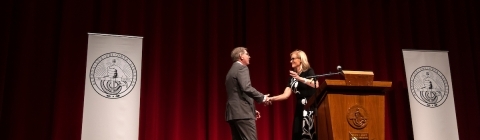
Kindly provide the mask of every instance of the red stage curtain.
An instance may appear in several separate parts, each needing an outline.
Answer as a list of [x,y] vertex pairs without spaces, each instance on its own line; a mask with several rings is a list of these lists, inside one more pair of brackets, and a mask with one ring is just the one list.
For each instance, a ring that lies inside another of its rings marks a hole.
[[[124,0],[88,1],[40,1],[6,0],[1,4],[0,41],[0,140],[19,139],[80,139],[81,135],[87,46],[87,32],[97,33],[144,36],[143,51],[139,139],[146,140],[158,139],[195,140],[222,140],[231,139],[229,126],[224,120],[226,96],[224,85],[225,76],[231,65],[230,52],[235,46],[246,46],[252,56],[250,68],[252,83],[259,91],[276,95],[282,93],[288,79],[289,53],[297,48],[305,51],[316,74],[335,72],[337,64],[348,70],[369,70],[375,72],[375,80],[393,82],[393,87],[386,97],[386,140],[413,139],[413,135],[402,54],[401,49],[421,49],[448,50],[454,91],[458,127],[460,139],[475,139],[480,128],[480,94],[480,61],[479,2],[474,0],[412,1],[324,1],[304,0],[300,1],[274,0],[259,1],[189,0],[168,1],[150,0],[130,1]],[[271,106],[256,105],[263,117],[256,122],[259,139],[290,140],[294,106],[292,97],[286,101],[276,102]]]

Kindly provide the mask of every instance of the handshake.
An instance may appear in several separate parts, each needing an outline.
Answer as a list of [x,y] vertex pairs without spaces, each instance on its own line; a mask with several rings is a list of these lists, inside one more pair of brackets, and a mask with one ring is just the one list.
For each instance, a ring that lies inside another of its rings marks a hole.
[[270,94],[266,94],[265,96],[264,94],[264,98],[263,102],[265,106],[270,105],[273,103],[271,102],[275,100],[275,97],[269,97]]

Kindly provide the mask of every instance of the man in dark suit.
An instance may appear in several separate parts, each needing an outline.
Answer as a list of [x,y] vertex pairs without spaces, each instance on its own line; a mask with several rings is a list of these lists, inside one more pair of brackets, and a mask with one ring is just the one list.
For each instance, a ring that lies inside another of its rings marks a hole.
[[226,120],[230,126],[233,140],[257,140],[257,136],[255,120],[260,118],[260,114],[255,108],[254,100],[257,102],[262,102],[268,105],[271,103],[268,95],[269,94],[265,95],[256,90],[251,84],[248,66],[250,58],[246,48],[242,47],[236,47],[231,53],[232,60],[234,61],[227,75],[225,84],[228,98],[226,106],[226,110],[225,114]]

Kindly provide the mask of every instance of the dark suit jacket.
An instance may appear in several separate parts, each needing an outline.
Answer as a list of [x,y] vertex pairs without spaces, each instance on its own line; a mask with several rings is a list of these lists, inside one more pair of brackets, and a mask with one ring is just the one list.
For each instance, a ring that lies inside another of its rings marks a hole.
[[264,98],[264,95],[255,89],[251,84],[250,78],[249,71],[248,67],[237,62],[234,62],[231,68],[226,76],[225,84],[228,98],[226,106],[225,118],[227,122],[228,121],[238,119],[255,119],[255,109],[254,100],[258,102],[262,102]]

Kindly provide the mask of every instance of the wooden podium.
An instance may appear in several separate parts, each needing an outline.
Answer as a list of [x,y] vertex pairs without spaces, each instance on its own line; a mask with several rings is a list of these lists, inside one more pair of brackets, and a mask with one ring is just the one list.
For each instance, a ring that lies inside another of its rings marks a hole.
[[385,101],[384,96],[386,92],[391,86],[393,82],[387,81],[373,81],[373,72],[359,71],[342,71],[346,80],[325,80],[319,87],[316,93],[309,99],[305,108],[312,110],[316,110],[316,117],[315,121],[318,138],[320,140],[350,140],[354,137],[358,140],[385,140]]

